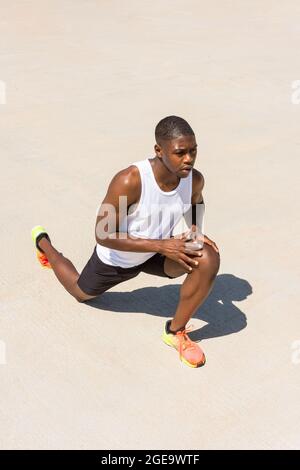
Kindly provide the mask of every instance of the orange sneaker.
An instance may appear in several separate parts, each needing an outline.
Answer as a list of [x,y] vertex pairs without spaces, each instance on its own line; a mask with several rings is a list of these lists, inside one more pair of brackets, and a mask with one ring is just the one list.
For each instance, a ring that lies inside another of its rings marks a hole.
[[48,268],[52,269],[51,265],[42,249],[39,247],[38,242],[44,237],[45,237],[50,241],[49,235],[48,234],[46,230],[41,226],[35,226],[31,231],[31,236],[35,246],[37,258],[42,267]]
[[165,344],[175,348],[179,353],[179,357],[182,362],[191,367],[195,368],[200,367],[204,365],[206,361],[205,355],[204,353],[198,344],[194,342],[188,337],[187,333],[191,331],[191,329],[184,329],[180,331],[176,332],[176,334],[170,332],[169,329],[172,320],[168,320],[166,323],[164,332],[162,338]]
[[41,265],[46,268],[52,269],[52,267],[47,258],[45,254],[40,252],[38,249],[36,252],[37,258]]

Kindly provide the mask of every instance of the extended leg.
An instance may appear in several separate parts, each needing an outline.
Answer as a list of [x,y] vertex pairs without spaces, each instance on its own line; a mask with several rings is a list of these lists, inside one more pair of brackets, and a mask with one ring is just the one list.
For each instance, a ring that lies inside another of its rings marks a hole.
[[79,274],[73,264],[53,247],[51,243],[45,238],[39,241],[39,245],[46,255],[57,278],[67,291],[80,302],[96,297],[85,294],[77,285],[77,281],[79,277]]

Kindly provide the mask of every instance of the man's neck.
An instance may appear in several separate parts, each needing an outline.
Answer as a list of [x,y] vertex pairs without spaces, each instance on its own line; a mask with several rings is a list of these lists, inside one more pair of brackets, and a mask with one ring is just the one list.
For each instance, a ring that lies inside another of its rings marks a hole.
[[156,180],[159,184],[164,186],[165,187],[169,190],[171,190],[178,186],[180,179],[177,175],[172,174],[164,164],[160,158],[156,157],[154,157],[151,164],[153,169]]

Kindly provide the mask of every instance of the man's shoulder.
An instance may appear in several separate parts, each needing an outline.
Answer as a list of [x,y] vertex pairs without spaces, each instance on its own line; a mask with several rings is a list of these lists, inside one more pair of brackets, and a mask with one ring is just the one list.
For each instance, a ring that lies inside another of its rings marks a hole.
[[112,179],[110,186],[114,193],[117,193],[121,195],[125,195],[129,198],[130,204],[134,203],[139,199],[141,191],[141,183],[139,171],[137,167],[133,164],[117,172]]
[[132,165],[120,170],[113,178],[116,182],[135,187],[135,186],[139,186],[140,182],[140,176],[138,168],[133,163]]
[[199,186],[203,186],[204,182],[204,177],[202,173],[198,170],[194,168],[193,169],[192,179],[193,181],[193,186],[197,187]]
[[198,170],[195,168],[193,168],[193,179],[198,180],[200,180],[204,178],[203,174]]

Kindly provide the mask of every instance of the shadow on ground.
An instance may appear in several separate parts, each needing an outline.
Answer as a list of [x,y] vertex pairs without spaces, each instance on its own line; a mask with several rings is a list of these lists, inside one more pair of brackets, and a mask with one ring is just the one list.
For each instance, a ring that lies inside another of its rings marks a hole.
[[[238,332],[247,326],[247,319],[245,314],[231,302],[236,301],[241,301],[247,298],[248,295],[252,294],[252,287],[247,281],[230,274],[222,274],[217,276],[212,290],[208,297],[198,310],[193,317],[208,323],[202,327],[189,334],[192,340],[197,341],[204,339],[226,335]],[[173,317],[179,298],[179,291],[182,284],[173,284],[160,287],[146,287],[129,292],[111,292],[107,291],[97,298],[86,301],[85,304],[95,308],[116,312],[120,312],[144,313],[157,316],[166,317]]]

